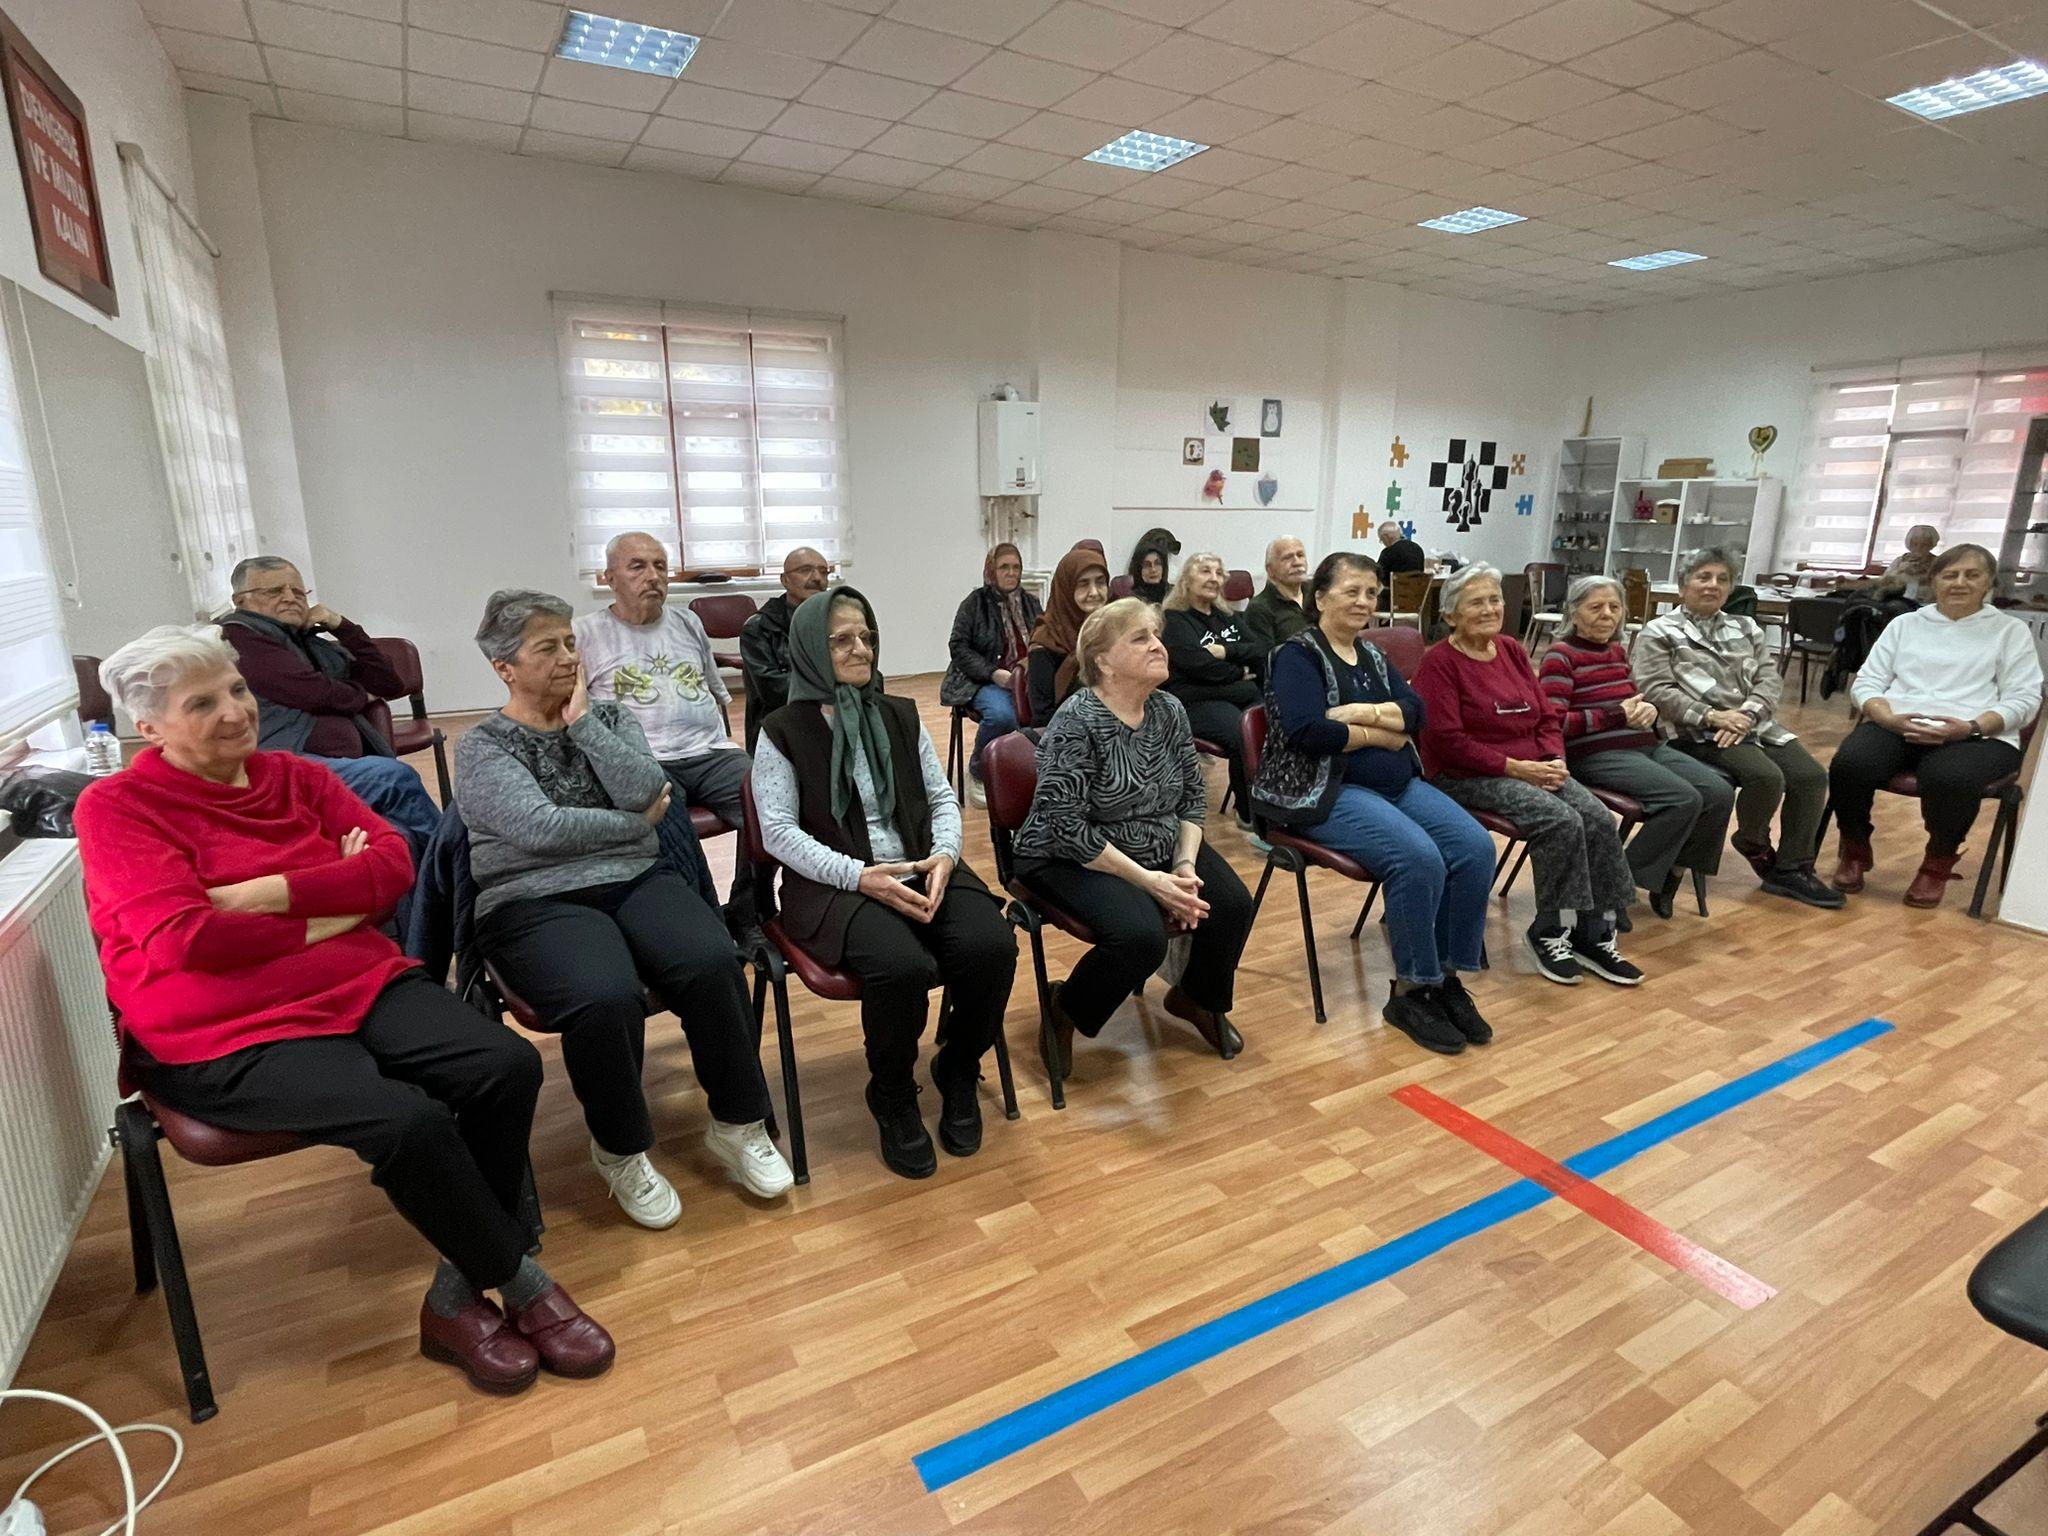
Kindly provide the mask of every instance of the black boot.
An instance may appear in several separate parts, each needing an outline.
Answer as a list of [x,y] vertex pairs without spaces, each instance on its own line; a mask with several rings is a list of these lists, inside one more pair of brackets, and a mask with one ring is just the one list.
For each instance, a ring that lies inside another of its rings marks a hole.
[[963,1071],[949,1071],[941,1055],[933,1059],[932,1079],[942,1101],[937,1127],[939,1144],[952,1156],[972,1157],[982,1144],[983,1125],[978,1096],[979,1072],[972,1068]]
[[918,1179],[929,1177],[936,1171],[937,1161],[933,1144],[917,1110],[917,1089],[913,1084],[895,1094],[883,1095],[871,1079],[866,1091],[867,1103],[878,1124],[882,1159],[892,1171],[905,1178]]
[[1683,883],[1684,871],[1674,868],[1667,877],[1660,889],[1649,894],[1649,903],[1653,911],[1660,919],[1671,920],[1674,914],[1675,898]]

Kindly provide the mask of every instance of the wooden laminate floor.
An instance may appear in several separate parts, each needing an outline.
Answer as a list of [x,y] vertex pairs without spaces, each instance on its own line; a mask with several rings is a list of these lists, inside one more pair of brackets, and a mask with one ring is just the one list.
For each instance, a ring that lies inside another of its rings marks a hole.
[[[1256,926],[1238,986],[1244,1055],[1224,1065],[1155,1006],[1130,1005],[1078,1059],[1065,1113],[1049,1108],[1037,1063],[1027,954],[1008,1015],[1024,1117],[1003,1122],[990,1069],[984,1151],[913,1185],[877,1160],[854,1009],[795,995],[814,1182],[779,1205],[755,1204],[720,1179],[699,1141],[705,1116],[673,1021],[654,1020],[646,1080],[685,1216],[661,1235],[630,1227],[605,1198],[552,1041],[533,1152],[550,1223],[543,1261],[620,1340],[609,1377],[490,1400],[416,1354],[415,1316],[429,1255],[346,1154],[319,1150],[240,1169],[200,1170],[165,1154],[222,1413],[188,1435],[188,1462],[142,1529],[176,1533],[626,1533],[1237,1532],[1453,1536],[1906,1536],[2018,1442],[2048,1400],[2048,1359],[1981,1322],[1963,1297],[1967,1269],[1995,1238],[2048,1201],[2048,1067],[2038,1007],[2048,946],[1964,915],[1966,887],[1931,914],[1897,904],[1920,847],[1910,805],[1884,803],[1870,891],[1834,915],[1761,896],[1739,862],[1711,886],[1712,918],[1642,916],[1628,951],[1651,975],[1640,991],[1543,983],[1515,944],[1531,903],[1527,876],[1488,928],[1496,968],[1475,987],[1499,1040],[1453,1060],[1427,1056],[1377,1022],[1390,968],[1382,931],[1345,939],[1361,892],[1329,875],[1311,876],[1331,1021],[1312,1022],[1292,893],[1279,887]],[[1600,1183],[1778,1291],[1744,1312],[1563,1202],[1553,1200],[931,1495],[911,1465],[917,1452],[1500,1188],[1513,1176],[1388,1096],[1418,1082],[1559,1159],[1869,1015],[1897,1031],[1637,1158]],[[133,1296],[120,1177],[109,1170],[17,1381],[85,1397],[117,1420],[185,1421],[162,1300]],[[56,1530],[98,1530],[112,1515],[106,1458],[81,1456],[38,1489]],[[0,1494],[78,1430],[55,1408],[0,1411]],[[2034,1475],[1992,1507],[2017,1536],[2048,1534],[2048,1476]],[[1825,757],[1846,720],[1818,702],[1792,718]],[[1251,884],[1260,862],[1232,827],[1215,838]],[[943,750],[933,678],[908,680]],[[989,868],[984,819],[971,812],[969,857]],[[153,1480],[161,1442],[140,1444],[138,1473]],[[1051,940],[1056,977],[1075,950]]]

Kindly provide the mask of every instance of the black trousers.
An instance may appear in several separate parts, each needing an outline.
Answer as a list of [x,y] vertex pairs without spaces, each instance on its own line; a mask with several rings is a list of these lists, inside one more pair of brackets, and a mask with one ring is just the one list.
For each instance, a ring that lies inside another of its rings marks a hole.
[[479,925],[478,944],[509,986],[530,1004],[546,1029],[561,1035],[564,1063],[593,1139],[614,1156],[645,1152],[656,1141],[642,1083],[645,1036],[642,984],[680,1019],[713,1118],[730,1125],[765,1120],[770,1109],[740,963],[721,919],[675,871],[659,865],[631,881],[510,903],[488,912]]
[[[1119,877],[1066,862],[1050,862],[1023,875],[1025,883],[1088,924],[1097,941],[1061,985],[1060,1005],[1079,1033],[1092,1037],[1163,962],[1171,935],[1165,911],[1149,895]],[[1178,986],[1196,1003],[1220,1014],[1233,1005],[1235,972],[1250,931],[1253,913],[1250,895],[1230,864],[1205,841],[1198,852],[1195,869],[1211,914],[1193,931],[1190,958]]]
[[1829,768],[1830,792],[1842,836],[1867,839],[1872,831],[1872,807],[1876,793],[1894,776],[1911,769],[1919,779],[1921,814],[1933,851],[1946,856],[1958,850],[1978,814],[1987,784],[2018,769],[2022,755],[2012,745],[1994,740],[1953,742],[1931,747],[1915,745],[1869,720],[1859,723],[1837,750]]
[[160,1064],[136,1050],[135,1068],[140,1085],[165,1104],[222,1129],[254,1133],[288,1131],[316,1143],[345,1147],[362,1159],[397,1210],[480,1290],[509,1282],[533,1239],[518,1213],[527,1165],[529,1134],[542,1077],[541,1059],[531,1045],[501,1024],[484,1018],[415,968],[386,986],[354,1033],[254,1045],[209,1062],[185,1065]]
[[1250,817],[1250,803],[1247,797],[1242,740],[1243,707],[1221,700],[1209,700],[1184,705],[1193,736],[1226,748],[1228,755],[1229,782],[1234,798],[1232,810],[1235,816]]
[[864,901],[851,920],[844,937],[843,964],[862,980],[862,1021],[869,1072],[878,1097],[898,1098],[912,1091],[919,1042],[927,1025],[929,992],[942,985],[949,989],[951,1011],[945,1037],[934,1063],[935,1075],[947,1082],[975,1072],[1003,1023],[1016,967],[1015,934],[993,898],[976,890],[950,886],[930,924],[917,923],[873,900]]

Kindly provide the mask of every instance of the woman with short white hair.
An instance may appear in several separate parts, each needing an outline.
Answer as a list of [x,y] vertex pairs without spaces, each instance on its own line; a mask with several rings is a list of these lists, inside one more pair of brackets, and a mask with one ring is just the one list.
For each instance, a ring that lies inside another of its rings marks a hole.
[[1209,551],[1189,555],[1162,606],[1162,637],[1170,664],[1165,688],[1182,703],[1193,735],[1226,749],[1232,794],[1241,831],[1252,830],[1242,754],[1242,715],[1261,698],[1256,672],[1264,666],[1264,650],[1223,595],[1227,572],[1222,557]]
[[[376,926],[411,884],[408,846],[319,761],[257,749],[258,706],[217,626],[160,626],[118,650],[101,665],[100,679],[149,743],[125,770],[88,786],[75,812],[90,915],[133,1076],[155,1098],[196,1119],[234,1132],[288,1134],[355,1152],[399,1211],[442,1256],[419,1316],[421,1353],[462,1368],[477,1387],[500,1394],[523,1390],[543,1367],[565,1375],[595,1375],[612,1363],[613,1343],[526,1254],[534,1238],[519,1213],[541,1062],[531,1046],[431,982]],[[504,1311],[482,1296],[498,1290]]]
[[1638,985],[1644,974],[1618,952],[1617,930],[1634,900],[1635,880],[1620,845],[1612,814],[1567,770],[1563,735],[1556,707],[1537,682],[1524,649],[1501,631],[1504,614],[1500,572],[1475,562],[1446,581],[1441,608],[1452,634],[1427,652],[1413,682],[1426,707],[1420,749],[1433,783],[1465,808],[1511,819],[1528,843],[1534,873],[1537,913],[1525,939],[1541,973],[1559,984],[1576,985],[1584,969],[1618,985]]
[[1567,767],[1579,782],[1628,795],[1644,806],[1645,818],[1626,848],[1628,860],[1655,913],[1668,920],[1685,869],[1704,877],[1717,873],[1735,798],[1731,783],[1716,771],[1657,738],[1657,710],[1642,697],[1631,676],[1628,650],[1619,640],[1627,606],[1621,584],[1606,575],[1584,575],[1570,584],[1564,604],[1565,633],[1546,652],[1540,670],[1541,686],[1560,711]]

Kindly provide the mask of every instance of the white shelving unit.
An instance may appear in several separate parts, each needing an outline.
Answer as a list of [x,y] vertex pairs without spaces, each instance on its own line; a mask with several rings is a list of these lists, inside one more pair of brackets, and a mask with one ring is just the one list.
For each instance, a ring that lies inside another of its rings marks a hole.
[[[1783,482],[1767,477],[1761,479],[1617,480],[1611,499],[1611,522],[1606,538],[1604,573],[1618,577],[1631,568],[1647,569],[1654,585],[1674,584],[1680,555],[1713,545],[1727,550],[1737,563],[1736,582],[1749,582],[1769,565],[1783,493]],[[1677,520],[1667,523],[1637,518],[1637,502],[1678,502]]]
[[1603,572],[1617,484],[1622,476],[1640,476],[1644,444],[1640,438],[1622,437],[1567,438],[1561,443],[1549,553],[1541,558],[1565,565],[1570,576]]

